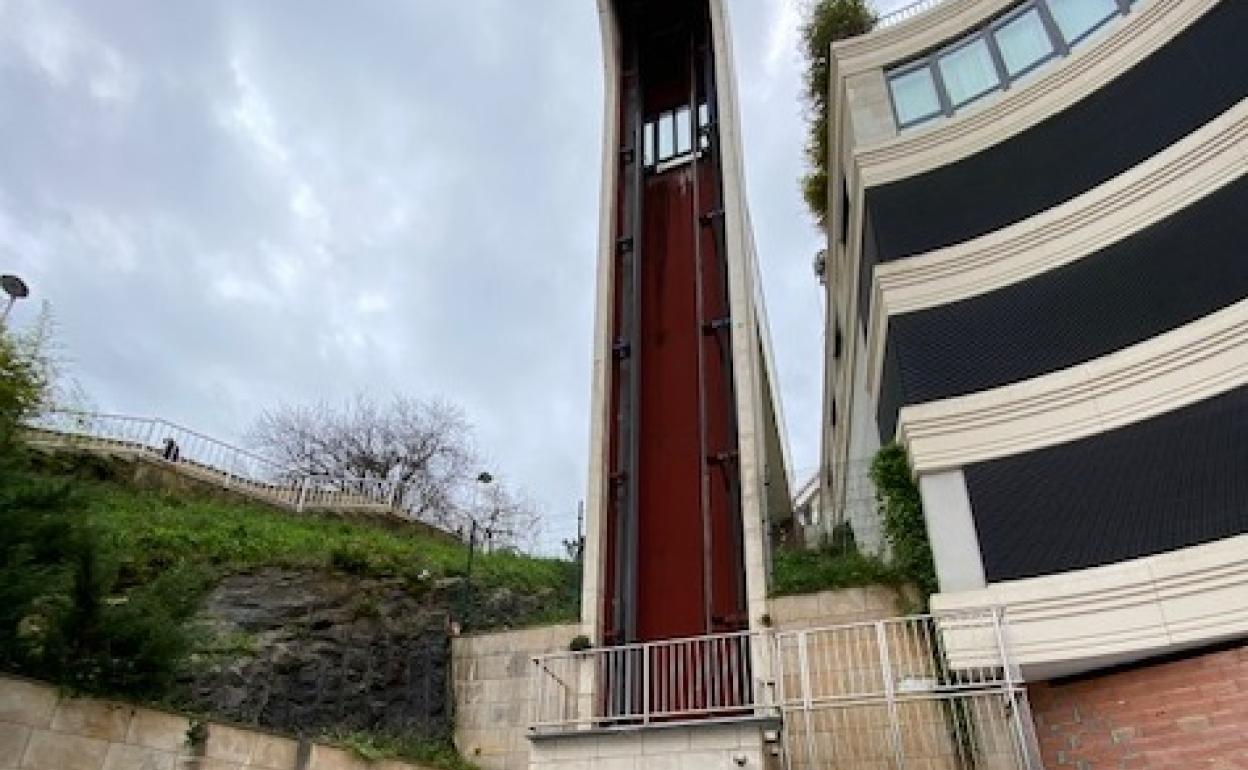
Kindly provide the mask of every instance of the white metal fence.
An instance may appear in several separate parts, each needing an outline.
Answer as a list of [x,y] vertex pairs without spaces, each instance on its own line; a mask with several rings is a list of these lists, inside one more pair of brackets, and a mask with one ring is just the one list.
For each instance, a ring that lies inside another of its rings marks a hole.
[[1001,610],[916,616],[788,632],[727,634],[536,656],[532,661],[533,733],[551,735],[592,728],[642,728],[656,724],[780,716],[785,770],[1041,770],[1025,686],[1009,652],[1008,630]]
[[401,495],[401,485],[393,480],[308,474],[297,471],[257,454],[163,419],[109,414],[57,410],[44,413],[28,421],[27,427],[35,441],[49,444],[109,449],[140,454],[178,466],[180,470],[209,482],[297,510],[384,508],[397,513]]
[[935,770],[1040,770],[1024,682],[1010,656],[1006,624],[1000,610],[918,616],[776,634],[777,697],[784,716],[786,768],[794,770],[834,767],[840,770],[870,770],[920,768]]
[[755,714],[770,707],[763,696],[768,690],[753,676],[755,645],[771,642],[764,636],[743,632],[535,656],[531,681],[533,705],[532,731],[539,733],[555,733],[587,728],[624,727],[695,720],[728,719]]

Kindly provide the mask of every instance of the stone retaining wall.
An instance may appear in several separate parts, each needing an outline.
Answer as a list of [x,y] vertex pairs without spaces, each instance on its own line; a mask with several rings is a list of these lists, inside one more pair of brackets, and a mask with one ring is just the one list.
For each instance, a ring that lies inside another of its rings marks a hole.
[[456,745],[465,757],[485,770],[529,770],[530,748],[527,734],[532,708],[530,677],[531,656],[567,650],[572,639],[582,632],[579,623],[509,632],[458,637],[452,640],[452,665],[456,713],[454,718]]
[[391,760],[369,764],[347,751],[271,734],[214,723],[205,723],[192,742],[192,722],[186,717],[109,701],[65,697],[49,685],[0,675],[0,770],[427,770],[420,766]]

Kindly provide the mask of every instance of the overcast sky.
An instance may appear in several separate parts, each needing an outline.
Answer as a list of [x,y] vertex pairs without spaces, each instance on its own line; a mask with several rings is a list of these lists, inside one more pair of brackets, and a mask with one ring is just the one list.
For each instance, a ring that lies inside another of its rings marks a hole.
[[[411,0],[397,1],[220,0],[216,2],[0,0],[0,261],[0,272],[18,272],[55,311],[74,374],[101,410],[161,416],[227,439],[237,439],[266,404],[344,399],[360,390],[449,398],[464,407],[494,473],[532,495],[547,512],[547,547],[574,531],[576,502],[584,495],[602,107],[601,51],[593,0]],[[742,105],[747,179],[796,477],[808,475],[817,460],[822,300],[809,265],[820,242],[799,197],[803,134],[797,37],[801,0],[730,0]],[[39,304],[29,300],[15,310],[15,323],[29,323]]]

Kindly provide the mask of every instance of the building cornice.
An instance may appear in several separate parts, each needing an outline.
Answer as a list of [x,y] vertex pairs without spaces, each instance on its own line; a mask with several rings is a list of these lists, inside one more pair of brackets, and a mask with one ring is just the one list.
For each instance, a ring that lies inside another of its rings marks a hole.
[[[934,611],[954,611],[988,607],[1005,607],[1012,653],[1029,679],[1068,675],[1164,653],[1248,635],[1248,534],[1114,564],[990,585],[982,589],[938,594],[931,598]],[[958,661],[957,635],[951,635],[951,660]],[[968,647],[964,652],[969,665],[978,653]]]
[[1248,99],[1244,99],[1219,117],[1138,166],[1061,205],[997,231],[963,243],[876,266],[874,274],[868,328],[868,383],[873,393],[878,393],[890,316],[919,311],[984,294],[1070,264],[1134,234],[1178,212],[1248,173]]
[[876,29],[869,33],[833,43],[833,55],[838,61],[843,74],[848,75],[872,69],[882,68],[918,55],[964,33],[1016,4],[1020,0],[946,0],[941,4],[897,24]]
[[[962,159],[1015,136],[1111,83],[1134,65],[1161,48],[1218,4],[1218,0],[1151,0],[1114,23],[1114,28],[1082,47],[1029,82],[951,118],[936,121],[929,127],[908,131],[880,143],[856,149],[854,153],[861,174],[860,183],[867,188],[909,177]],[[967,4],[952,0],[949,6],[961,7]],[[939,13],[945,5],[929,13]]]
[[1040,449],[1106,432],[1184,407],[1248,384],[1248,298],[1179,328],[1083,364],[991,390],[902,408],[898,419],[898,437],[907,448],[915,475],[960,468],[966,465]]

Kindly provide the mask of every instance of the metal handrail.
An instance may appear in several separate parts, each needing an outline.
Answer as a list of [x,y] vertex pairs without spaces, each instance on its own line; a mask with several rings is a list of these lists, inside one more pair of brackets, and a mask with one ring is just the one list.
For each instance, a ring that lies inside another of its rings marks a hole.
[[403,485],[396,480],[305,473],[243,448],[160,418],[69,410],[50,410],[26,421],[29,430],[69,438],[71,443],[80,438],[133,449],[157,459],[209,477],[225,487],[251,493],[255,496],[289,505],[301,512],[307,509],[349,506],[386,506],[392,511],[397,509]]
[[627,728],[652,724],[742,718],[773,710],[765,683],[756,676],[753,655],[770,642],[764,633],[743,631],[533,656],[531,677],[533,712],[530,730],[536,734],[553,734],[589,728]]
[[945,0],[918,0],[914,2],[883,15],[877,19],[876,28],[883,28],[893,26],[914,17],[943,3]]

